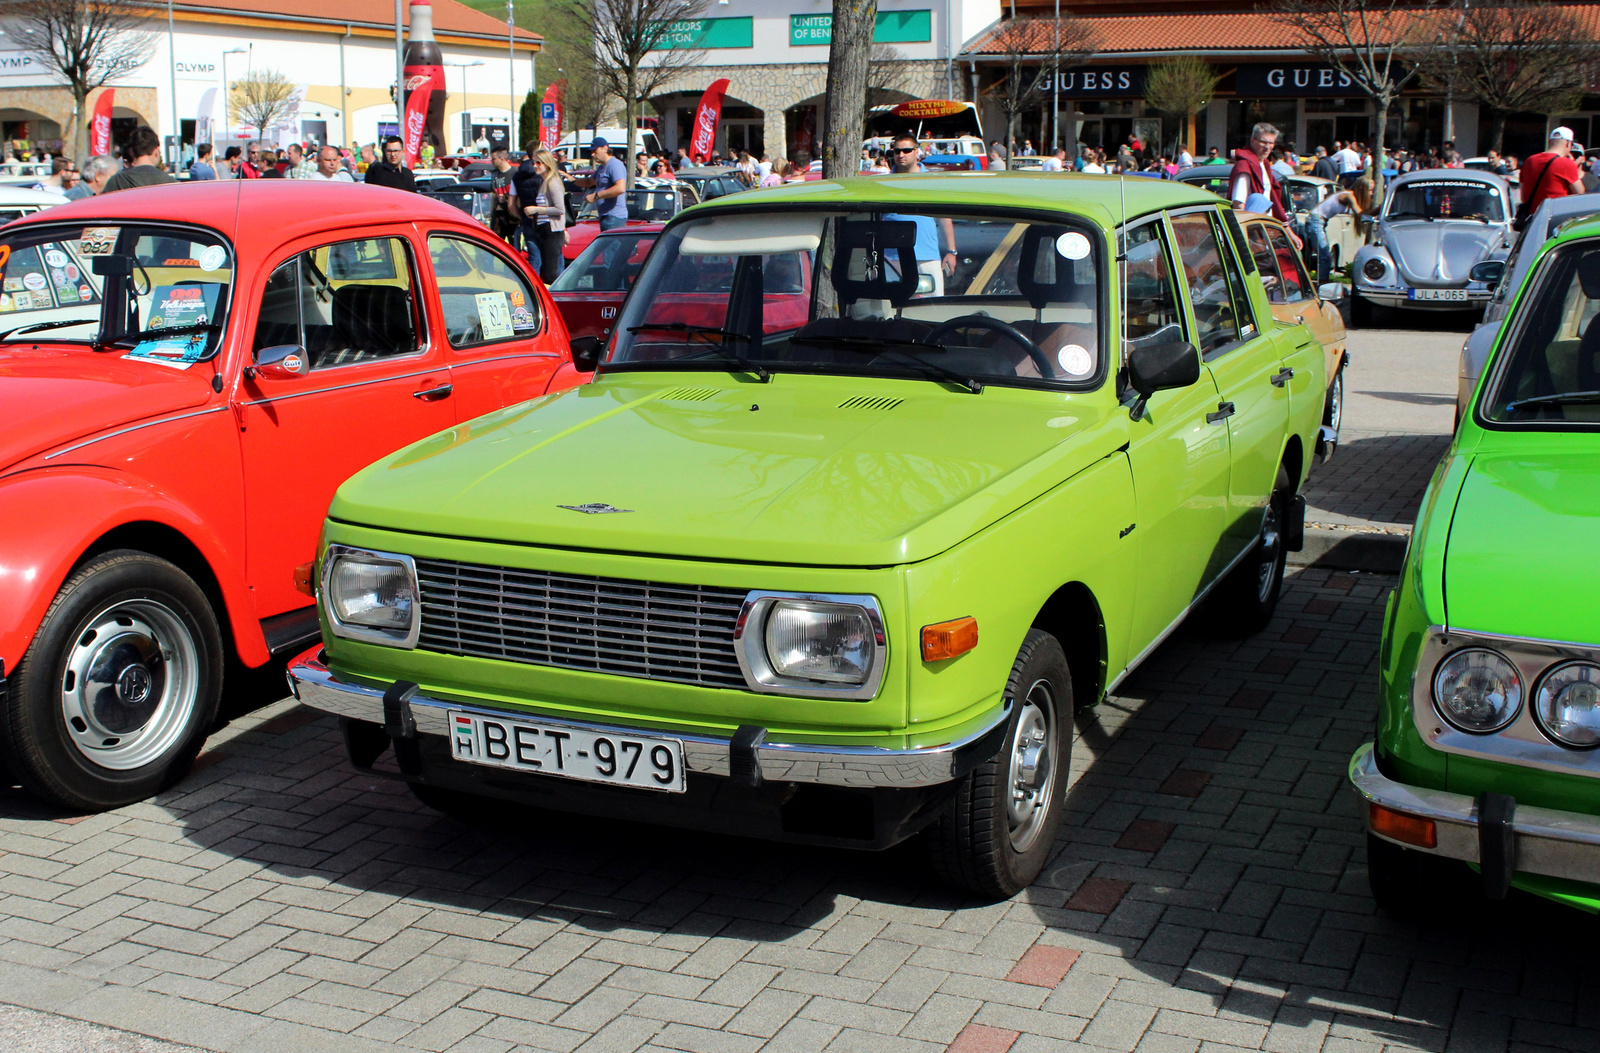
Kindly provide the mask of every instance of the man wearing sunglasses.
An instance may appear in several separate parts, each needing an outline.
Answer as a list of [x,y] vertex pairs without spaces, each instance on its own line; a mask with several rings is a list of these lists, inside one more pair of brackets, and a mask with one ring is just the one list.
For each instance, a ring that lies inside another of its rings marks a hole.
[[[954,273],[958,260],[953,224],[949,218],[934,219],[926,216],[902,215],[891,215],[884,218],[912,221],[917,225],[918,232],[914,250],[918,271],[933,278],[933,296],[944,296],[944,278]],[[894,174],[912,174],[926,171],[921,163],[921,151],[917,140],[908,134],[894,139],[890,154]]]

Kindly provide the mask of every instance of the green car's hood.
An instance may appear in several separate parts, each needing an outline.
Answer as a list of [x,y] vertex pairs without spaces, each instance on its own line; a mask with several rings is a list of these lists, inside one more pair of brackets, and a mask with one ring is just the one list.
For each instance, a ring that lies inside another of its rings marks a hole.
[[[329,513],[336,520],[411,532],[521,543],[727,560],[829,565],[888,565],[925,559],[959,542],[1124,444],[1111,398],[990,387],[977,396],[932,383],[779,374],[770,384],[747,383],[724,374],[620,374],[473,421],[417,443],[365,469],[340,487]],[[589,514],[560,507],[601,503],[629,512]]]
[[1600,644],[1600,610],[1593,601],[1600,586],[1600,562],[1593,557],[1600,544],[1600,462],[1589,436],[1564,436],[1567,441],[1549,444],[1524,433],[1512,433],[1477,454],[1462,487],[1450,527],[1445,560],[1445,601],[1449,623],[1454,628],[1545,639]]

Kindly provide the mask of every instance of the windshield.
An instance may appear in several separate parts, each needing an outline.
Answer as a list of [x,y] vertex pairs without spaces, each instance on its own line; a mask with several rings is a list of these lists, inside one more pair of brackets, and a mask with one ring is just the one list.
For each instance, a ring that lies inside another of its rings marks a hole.
[[1522,324],[1515,329],[1490,395],[1483,402],[1482,416],[1497,422],[1554,425],[1577,423],[1592,426],[1600,423],[1600,326],[1595,320],[1600,313],[1600,240],[1587,240],[1557,248],[1542,262],[1533,293],[1517,312]]
[[658,236],[658,232],[652,231],[647,233],[606,235],[593,240],[549,287],[551,292],[622,292],[631,286],[651,246]]
[[1504,218],[1499,194],[1490,185],[1462,180],[1437,179],[1410,182],[1395,188],[1390,195],[1385,215],[1389,219],[1411,218],[1440,219],[1469,219],[1500,223]]
[[[19,228],[0,237],[0,341],[45,340],[60,342],[110,345],[127,356],[183,366],[210,356],[218,347],[233,278],[233,258],[223,238],[209,232],[133,223],[110,226],[95,223]],[[103,299],[108,293],[120,308],[105,313]],[[111,332],[101,333],[102,314],[112,318]]]
[[1072,220],[1046,222],[937,213],[775,211],[716,215],[685,223],[660,237],[623,309],[606,363],[606,369],[721,369],[931,378],[979,389],[982,384],[1081,386],[1098,379],[1104,358],[1101,236],[1096,229]]
[[1317,207],[1321,202],[1320,184],[1292,180],[1284,182],[1284,188],[1289,199],[1288,206],[1289,212],[1307,212]]
[[[671,218],[679,211],[680,194],[676,188],[668,189],[657,189],[635,190],[627,192],[628,218],[635,221],[663,222]],[[593,220],[597,217],[599,205],[595,202],[587,202],[578,221]],[[611,203],[607,201],[605,205],[609,208]]]

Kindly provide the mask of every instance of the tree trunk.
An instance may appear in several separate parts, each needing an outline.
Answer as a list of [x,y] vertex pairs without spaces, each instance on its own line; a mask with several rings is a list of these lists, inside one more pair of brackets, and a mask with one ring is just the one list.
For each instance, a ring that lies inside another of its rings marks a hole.
[[878,0],[834,0],[826,95],[822,157],[824,179],[839,179],[859,174],[859,158],[872,39]]
[[[1376,127],[1373,138],[1372,150],[1373,208],[1377,210],[1383,201],[1384,193],[1384,147],[1388,113],[1392,97],[1385,95],[1374,99],[1376,110]],[[1369,236],[1374,227],[1368,226]]]
[[1011,171],[1014,151],[1015,134],[1018,114],[1015,109],[1010,109],[1008,113],[1004,146],[1006,158],[1007,169]]
[[637,110],[636,69],[630,69],[627,79],[627,96],[624,106],[624,143],[622,153],[623,162],[626,172],[626,191],[634,189],[636,164],[634,157],[634,129],[637,122]]
[[81,168],[89,159],[90,129],[91,117],[87,105],[88,91],[73,83],[71,87],[75,107],[74,128],[72,143],[72,157]]
[[1502,152],[1503,147],[1503,137],[1507,119],[1507,115],[1503,110],[1493,109],[1490,112],[1490,129],[1486,151]]
[[1186,113],[1185,132],[1185,147],[1192,157],[1198,155],[1198,149],[1196,141],[1197,127],[1197,114],[1193,111]]

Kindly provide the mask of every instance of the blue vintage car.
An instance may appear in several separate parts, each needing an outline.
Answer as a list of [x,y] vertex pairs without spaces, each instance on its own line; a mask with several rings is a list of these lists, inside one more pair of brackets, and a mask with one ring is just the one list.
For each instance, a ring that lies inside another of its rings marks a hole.
[[1516,206],[1510,183],[1496,174],[1464,169],[1434,169],[1404,173],[1388,185],[1373,242],[1359,250],[1354,260],[1351,320],[1355,326],[1370,326],[1373,305],[1422,310],[1458,310],[1485,305],[1494,293],[1491,284],[1470,280],[1471,269],[1482,260],[1504,257],[1514,238],[1510,225]]

